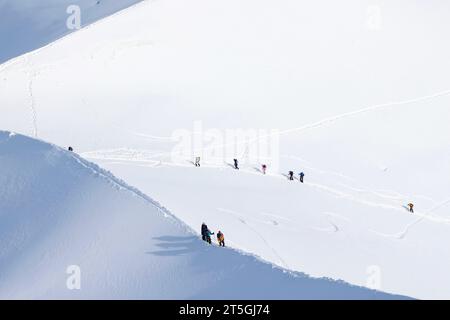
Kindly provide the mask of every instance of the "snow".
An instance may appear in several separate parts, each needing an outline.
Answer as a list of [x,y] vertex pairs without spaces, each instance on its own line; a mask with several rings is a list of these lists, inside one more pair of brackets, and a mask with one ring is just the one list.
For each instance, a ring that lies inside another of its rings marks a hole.
[[[155,198],[194,230],[205,220],[212,228],[224,231],[229,246],[258,256],[281,267],[315,276],[339,279],[366,287],[373,270],[378,270],[381,291],[421,298],[449,299],[450,294],[449,257],[450,189],[450,146],[448,120],[450,116],[450,46],[447,40],[450,21],[445,17],[450,5],[444,2],[378,1],[345,1],[346,5],[329,1],[244,1],[169,0],[157,2],[145,1],[37,51],[0,65],[0,128],[38,137],[63,146],[70,145],[84,157],[106,168],[143,192]],[[206,156],[212,145],[219,144],[227,129],[250,129],[279,131],[279,168],[270,163],[266,177],[257,171],[262,161],[245,161],[245,147],[254,144],[245,140],[236,154]],[[196,148],[191,157],[173,159],[172,152],[177,145],[176,133],[203,131],[204,147]],[[376,5],[383,12],[380,29],[367,28],[367,8]],[[306,172],[305,183],[289,182],[283,175],[290,170]],[[204,152],[202,168],[193,168],[194,155]],[[235,171],[228,166],[236,155],[241,161],[241,170]],[[409,202],[415,203],[416,213],[411,215],[404,207]]]
[[67,13],[67,9],[74,4],[80,8],[81,18],[81,27],[84,27],[98,20],[136,3],[141,0],[47,0],[43,1],[27,0],[0,0],[0,43],[3,44],[0,53],[0,63],[4,62],[21,54],[40,48],[73,31],[67,27],[67,21],[72,13],[72,10]]
[[[325,279],[315,279],[302,274],[277,268],[250,255],[243,254],[231,249],[208,245],[200,240],[192,230],[153,200],[115,177],[110,173],[72,153],[41,141],[0,131],[0,215],[2,223],[0,227],[0,299],[93,299],[142,298],[161,299],[241,299],[245,298],[276,299],[320,298],[333,299],[381,299],[402,298]],[[81,271],[80,290],[69,290],[66,284],[69,277],[65,270],[72,270],[75,265]]]

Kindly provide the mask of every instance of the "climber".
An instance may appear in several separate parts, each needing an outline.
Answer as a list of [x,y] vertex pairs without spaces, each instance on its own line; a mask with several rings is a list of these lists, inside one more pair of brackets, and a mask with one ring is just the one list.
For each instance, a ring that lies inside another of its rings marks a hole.
[[264,163],[262,166],[262,173],[265,174],[266,174],[266,171],[267,167]]
[[210,231],[205,223],[203,221],[201,228],[202,240],[208,242],[210,245],[211,243],[211,235],[214,235],[214,233]]
[[207,233],[208,229],[207,225],[203,222],[201,227],[201,231],[202,239],[203,241],[207,241]]
[[293,171],[289,171],[289,178],[288,176],[289,180],[294,180],[294,172]]
[[302,172],[300,172],[299,175],[299,179],[302,184],[304,182],[304,178],[305,174]]
[[195,165],[196,167],[200,167],[200,157],[196,157],[195,160]]
[[206,235],[206,243],[207,241],[210,245],[211,243],[211,235],[214,235],[214,232],[212,232],[208,229],[207,228]]
[[225,244],[224,235],[220,230],[217,234],[217,238],[219,245],[220,246],[226,247],[225,246]]
[[238,164],[238,160],[236,159],[234,159],[234,168],[238,170],[239,170]]

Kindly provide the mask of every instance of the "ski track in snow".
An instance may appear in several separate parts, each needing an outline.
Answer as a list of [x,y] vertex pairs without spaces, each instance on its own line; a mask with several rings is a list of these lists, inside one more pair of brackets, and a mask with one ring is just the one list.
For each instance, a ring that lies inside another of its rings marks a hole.
[[359,188],[353,187],[347,185],[342,183],[338,183],[338,185],[346,189],[348,189],[357,193],[361,193],[372,194],[378,197],[385,198],[389,200],[401,200],[405,199],[405,196],[400,196],[400,194],[398,194],[398,196],[387,195],[376,191],[367,190]]
[[317,231],[326,232],[336,233],[340,231],[340,229],[335,223],[330,220],[328,220],[329,224],[331,224],[332,228],[332,230],[331,230],[327,228],[323,228],[313,227],[312,229]]
[[306,164],[307,165],[304,164],[301,166],[311,171],[316,172],[323,175],[332,175],[353,182],[355,181],[355,179],[341,173],[329,171],[324,170],[315,168],[311,166],[310,167],[310,162],[300,157],[291,155],[280,155],[280,158],[284,158],[297,160],[301,162],[305,162]]
[[[347,184],[338,183],[338,185],[342,186],[342,187],[353,191],[359,193],[373,194],[374,195],[381,198],[385,198],[389,200],[396,201],[401,201],[402,204],[406,199],[415,198],[413,199],[421,198],[436,204],[439,202],[429,196],[421,195],[412,195],[408,196],[395,191],[379,190],[374,190],[374,191],[357,188],[346,185]],[[385,193],[391,193],[396,195],[389,195]]]
[[337,218],[345,221],[350,222],[350,220],[338,214],[331,212],[325,212],[323,213],[326,217],[327,222],[332,226],[332,230],[331,230],[327,228],[321,228],[313,227],[312,229],[314,230],[326,232],[336,233],[340,231],[342,229],[334,222],[333,222],[331,218]]
[[32,70],[33,68],[30,59],[27,59],[26,63],[27,63],[29,69],[27,73],[28,79],[28,86],[27,88],[30,102],[29,103],[29,107],[31,115],[31,120],[32,136],[36,138],[38,137],[37,113],[36,110],[36,103],[33,92],[33,87],[35,78],[37,74],[36,72]]
[[240,221],[243,224],[258,236],[266,245],[273,253],[278,259],[281,263],[286,269],[290,269],[288,265],[284,260],[278,253],[269,243],[258,231],[249,225],[243,217],[241,217],[239,213],[232,210],[220,208],[217,208],[218,211],[230,214]]
[[334,212],[324,212],[323,214],[327,216],[337,218],[343,220],[347,222],[351,222],[351,220],[344,216]]
[[[258,136],[257,138],[229,143],[213,145],[203,148],[196,148],[192,150],[195,153],[212,149],[230,146],[246,145],[246,149],[242,152],[246,153],[249,145],[258,141],[269,138],[275,135],[284,135],[299,132],[324,126],[335,122],[341,120],[358,115],[383,109],[390,107],[401,106],[433,99],[446,96],[450,96],[450,90],[445,90],[433,94],[411,99],[374,105],[349,112],[344,113],[330,117],[299,127],[278,131],[265,135]],[[149,138],[149,139],[173,141],[172,137],[162,137],[154,135],[140,133],[136,133],[132,131],[121,128],[121,130],[127,131],[131,134],[136,136]],[[161,152],[152,156],[152,158],[157,157],[167,157],[172,155],[172,152]],[[348,177],[340,173],[336,173],[328,172],[331,174],[339,176],[351,180],[355,180],[350,177]],[[294,156],[282,155],[285,157],[295,158]],[[304,161],[304,160],[298,157],[298,160]],[[321,170],[312,168],[310,168],[316,170]]]
[[[355,110],[355,111],[348,112],[325,118],[309,124],[294,128],[278,131],[274,133],[263,135],[253,139],[248,139],[244,141],[233,142],[232,144],[236,146],[244,144],[247,146],[251,143],[257,142],[263,139],[269,138],[275,135],[282,135],[299,132],[327,125],[343,119],[366,113],[384,109],[389,107],[402,106],[409,104],[435,99],[441,97],[450,95],[450,90],[445,90],[433,94],[405,100],[397,101],[374,105]],[[198,149],[194,149],[193,152],[198,152],[212,148],[216,148],[230,146],[231,142],[226,144],[212,145],[206,148]],[[164,153],[160,155],[170,155],[170,153]]]
[[32,136],[36,138],[38,137],[37,120],[37,115],[35,105],[35,100],[33,94],[33,80],[32,77],[29,81],[28,87],[28,91],[30,100],[29,109],[30,107],[31,117]]
[[[403,230],[395,234],[385,234],[374,231],[373,232],[386,237],[390,237],[395,238],[400,240],[404,239],[413,227],[417,225],[428,217],[434,211],[450,203],[450,199],[449,199],[445,201],[444,201],[432,208],[423,215],[405,226]],[[446,219],[443,219],[443,221],[450,222]]]
[[259,214],[264,216],[277,219],[286,221],[287,222],[293,222],[292,220],[285,217],[283,217],[279,215],[272,214],[264,212],[260,212]]
[[450,95],[450,90],[445,90],[432,94],[410,99],[379,104],[366,107],[353,111],[337,115],[320,120],[316,122],[299,127],[280,131],[278,134],[282,135],[291,133],[298,132],[310,129],[323,126],[349,117],[382,109],[390,107],[401,106],[433,99],[441,97]]
[[416,195],[414,194],[409,196],[398,192],[391,192],[391,195],[385,193],[388,191],[384,192],[380,190],[373,190],[375,191],[359,188],[353,187],[342,183],[338,183],[339,186],[357,193],[366,194],[370,194],[380,198],[383,198],[387,200],[399,202],[400,205],[407,201],[406,199],[414,199],[421,198],[436,204],[439,202],[430,197],[423,195]]
[[116,125],[112,125],[117,129],[130,135],[138,137],[152,140],[156,140],[162,142],[177,142],[175,141],[177,140],[172,137],[166,137],[153,135],[147,134],[142,133],[126,129],[120,126],[115,124]]

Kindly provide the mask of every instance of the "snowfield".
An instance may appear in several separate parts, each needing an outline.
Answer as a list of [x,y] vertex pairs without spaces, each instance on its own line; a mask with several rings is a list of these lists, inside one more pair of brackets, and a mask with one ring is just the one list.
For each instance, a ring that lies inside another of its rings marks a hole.
[[[325,279],[314,279],[300,273],[290,272],[275,267],[252,256],[243,254],[231,249],[208,245],[200,240],[187,226],[150,198],[116,178],[110,173],[72,153],[46,143],[23,136],[0,131],[0,254],[0,299],[87,299],[133,299],[236,299],[249,298],[272,299],[384,299],[401,298]],[[80,290],[68,290],[67,283],[71,284],[72,266],[80,267]]]
[[[442,1],[364,1],[348,0],[343,2],[283,0],[273,3],[267,0],[194,1],[166,0],[143,2],[70,35],[40,50],[15,58],[0,66],[0,128],[40,138],[62,146],[71,145],[83,157],[103,167],[158,201],[196,232],[204,220],[214,231],[222,230],[229,246],[255,255],[282,268],[318,277],[341,279],[354,285],[375,287],[385,292],[427,299],[450,299],[450,250],[450,128],[450,46],[448,41],[450,22],[447,17],[450,4]],[[251,134],[230,143],[226,132],[240,130],[264,133],[255,137]],[[286,180],[288,170],[305,172],[305,183]],[[135,230],[137,252],[152,251]],[[274,152],[271,157],[258,156],[260,141]],[[138,219],[127,222],[144,229],[149,242],[154,235]],[[190,145],[189,152],[174,153],[183,141]],[[216,251],[197,244],[214,262]],[[240,171],[231,169],[233,158],[240,159]],[[197,169],[192,163],[199,154],[203,165]],[[259,172],[262,162],[268,165],[267,176]],[[415,203],[415,214],[408,212],[406,204]],[[196,296],[192,292],[177,297]]]

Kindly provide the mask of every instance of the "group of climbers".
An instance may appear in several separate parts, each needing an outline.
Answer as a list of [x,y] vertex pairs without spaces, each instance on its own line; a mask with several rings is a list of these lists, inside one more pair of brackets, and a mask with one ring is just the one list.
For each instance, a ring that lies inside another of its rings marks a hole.
[[[305,176],[304,172],[300,172],[299,174],[298,172],[299,177],[299,181],[302,183],[304,183],[304,176]],[[289,171],[288,174],[288,179],[292,181],[296,178],[294,178],[294,173],[293,171]]]
[[[214,235],[214,232],[211,232],[205,223],[203,221],[201,228],[202,240],[205,241],[210,244],[212,243],[211,238],[212,235]],[[217,239],[219,246],[221,246],[225,247],[225,243],[224,234],[220,231],[218,231],[217,235]]]
[[[239,164],[238,159],[233,159],[233,168],[237,170],[239,170]],[[305,175],[304,172],[300,172],[299,174],[298,172],[299,180],[302,183],[304,183],[304,179]],[[265,175],[267,172],[267,166],[266,164],[262,164],[261,167],[261,172]],[[195,159],[195,163],[193,164],[197,167],[200,167],[200,157],[197,156]],[[288,174],[288,179],[290,180],[294,180],[294,173],[293,171],[289,171]]]

